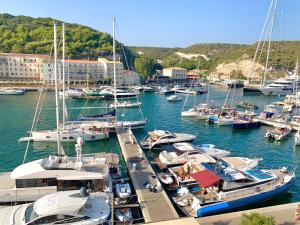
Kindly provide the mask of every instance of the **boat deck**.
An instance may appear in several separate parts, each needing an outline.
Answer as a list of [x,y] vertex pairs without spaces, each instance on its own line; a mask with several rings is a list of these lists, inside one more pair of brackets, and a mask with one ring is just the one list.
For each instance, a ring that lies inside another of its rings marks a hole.
[[278,127],[287,126],[291,126],[293,130],[297,131],[300,130],[300,127],[291,123],[288,122],[278,121],[270,119],[265,119],[260,117],[256,117],[256,118],[252,120],[254,121],[261,122],[262,124],[270,126]]
[[148,190],[145,186],[146,183],[157,184],[161,187],[160,183],[147,159],[141,154],[142,150],[137,142],[130,129],[117,129],[117,135],[121,150],[128,167],[129,174],[136,192],[143,216],[146,223],[163,221],[175,219],[179,217],[175,209],[166,193],[162,187],[161,191],[155,193]]
[[17,190],[15,187],[15,180],[10,177],[11,172],[3,172],[5,173],[0,173],[0,202],[4,204],[10,204],[16,202],[30,202],[35,200],[47,194],[49,194],[53,193],[57,191],[56,186],[45,187],[39,188],[22,188]]

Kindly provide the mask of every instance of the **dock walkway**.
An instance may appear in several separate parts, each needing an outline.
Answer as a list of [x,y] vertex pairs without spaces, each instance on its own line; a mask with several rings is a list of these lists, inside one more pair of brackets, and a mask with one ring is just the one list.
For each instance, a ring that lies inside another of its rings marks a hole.
[[161,186],[161,191],[155,193],[150,191],[145,187],[145,183],[157,184],[160,185],[160,183],[146,157],[142,154],[143,152],[141,148],[137,142],[131,130],[132,129],[117,128],[117,136],[121,149],[122,153],[127,164],[128,169],[131,180],[138,198],[138,199],[145,223],[150,223],[171,220],[179,218],[177,213],[169,198],[163,188]]

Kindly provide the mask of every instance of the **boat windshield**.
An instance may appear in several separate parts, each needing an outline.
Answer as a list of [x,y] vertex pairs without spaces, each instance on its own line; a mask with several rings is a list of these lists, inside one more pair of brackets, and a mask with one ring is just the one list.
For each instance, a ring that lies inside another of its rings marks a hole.
[[25,223],[27,223],[37,218],[38,218],[38,213],[37,215],[33,208],[33,204],[29,204],[31,205],[28,205],[25,211]]

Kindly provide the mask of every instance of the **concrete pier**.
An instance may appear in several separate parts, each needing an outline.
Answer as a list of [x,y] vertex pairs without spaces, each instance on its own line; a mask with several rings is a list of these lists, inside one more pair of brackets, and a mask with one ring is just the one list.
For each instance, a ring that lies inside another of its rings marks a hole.
[[131,129],[118,128],[116,131],[121,150],[128,168],[129,174],[136,192],[145,223],[151,223],[163,221],[172,220],[179,218],[177,213],[169,198],[163,188],[161,186],[161,191],[155,193],[150,191],[145,187],[145,183],[156,184],[161,185],[156,175],[148,161],[144,155],[142,150],[136,140],[131,130]]

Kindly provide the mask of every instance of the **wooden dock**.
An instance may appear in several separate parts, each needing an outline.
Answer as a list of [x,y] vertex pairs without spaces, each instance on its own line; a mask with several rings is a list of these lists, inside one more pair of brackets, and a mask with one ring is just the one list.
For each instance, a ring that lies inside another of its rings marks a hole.
[[148,161],[144,155],[142,150],[130,129],[119,128],[115,131],[117,131],[117,136],[121,149],[123,155],[128,168],[129,174],[131,178],[135,191],[136,192],[145,223],[150,223],[163,221],[177,219],[179,217],[175,209],[166,193],[162,187],[161,188],[161,191],[155,193],[150,191],[145,187],[145,183],[158,184],[158,186],[161,186],[160,183],[154,171]]

